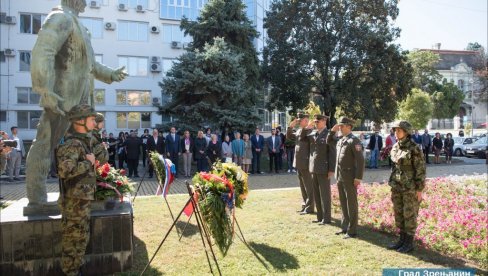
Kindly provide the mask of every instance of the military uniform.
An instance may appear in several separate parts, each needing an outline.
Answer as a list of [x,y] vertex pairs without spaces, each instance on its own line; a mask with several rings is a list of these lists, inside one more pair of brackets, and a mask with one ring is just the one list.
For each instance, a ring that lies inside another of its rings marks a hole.
[[405,121],[395,122],[392,128],[401,128],[405,131],[407,135],[396,143],[393,147],[390,153],[391,159],[393,163],[392,172],[389,181],[392,193],[391,197],[393,204],[395,220],[395,224],[400,230],[400,240],[395,244],[389,247],[391,249],[396,249],[400,252],[407,252],[413,250],[413,238],[416,232],[418,211],[420,203],[417,197],[417,192],[421,192],[425,186],[425,181],[426,169],[423,155],[416,143],[410,137],[411,125]]
[[[65,142],[57,147],[56,152],[56,158],[59,178],[60,180],[60,196],[58,202],[61,210],[62,218],[62,252],[61,263],[63,272],[67,275],[78,275],[82,263],[89,237],[90,211],[90,202],[94,199],[94,195],[96,188],[96,177],[94,166],[90,161],[86,159],[86,155],[92,153],[90,145],[92,137],[89,133],[78,133],[71,129],[65,137]],[[77,114],[81,113],[85,118],[92,114],[93,109],[88,105],[79,105],[74,107],[68,114],[73,119],[73,114]]]
[[[336,148],[337,154],[335,170],[335,175],[337,180],[337,184],[342,212],[341,233],[347,234],[349,238],[357,235],[358,215],[358,211],[357,190],[354,184],[354,180],[360,180],[363,178],[364,166],[364,158],[362,153],[363,149],[360,140],[351,133],[346,136],[344,136],[337,141],[335,137],[335,132],[331,131],[328,136],[327,141],[329,145],[333,145],[336,140],[337,142]],[[353,125],[353,120],[346,118],[341,118],[339,124]]]
[[[290,126],[287,130],[287,137],[290,137],[290,139],[295,139],[296,143],[295,148],[295,156],[293,162],[293,166],[297,169],[302,198],[303,200],[301,213],[314,213],[314,203],[313,188],[311,176],[309,170],[310,148],[310,143],[308,135],[310,134],[312,130],[304,128],[300,128],[294,132]],[[308,114],[298,114],[298,118],[308,118]]]
[[[101,137],[100,130],[97,129],[92,131],[92,137],[93,135],[92,142],[93,152],[97,161],[99,161],[100,164],[104,164],[108,162],[109,158],[109,154],[107,149],[104,144]],[[97,124],[104,121],[104,115],[98,112],[95,120]]]
[[[332,146],[327,144],[327,136],[328,132],[326,128],[321,131],[315,130],[309,135],[310,145],[310,155],[309,168],[312,178],[313,192],[317,210],[317,218],[316,222],[320,224],[327,224],[331,223],[331,195],[330,180],[328,177],[328,172],[334,172],[335,168],[335,159],[336,153],[335,142]],[[316,115],[316,119],[325,119],[324,115]]]

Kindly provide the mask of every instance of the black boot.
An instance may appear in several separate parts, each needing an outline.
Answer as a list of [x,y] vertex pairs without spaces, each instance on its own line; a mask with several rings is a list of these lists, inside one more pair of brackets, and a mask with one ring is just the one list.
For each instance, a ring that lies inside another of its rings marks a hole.
[[414,251],[414,237],[415,236],[406,234],[404,244],[396,251],[402,253],[407,253],[412,251],[413,249]]
[[400,232],[400,234],[399,238],[397,242],[389,245],[387,248],[391,250],[396,250],[400,248],[404,244],[405,240],[405,236],[406,236],[404,232]]

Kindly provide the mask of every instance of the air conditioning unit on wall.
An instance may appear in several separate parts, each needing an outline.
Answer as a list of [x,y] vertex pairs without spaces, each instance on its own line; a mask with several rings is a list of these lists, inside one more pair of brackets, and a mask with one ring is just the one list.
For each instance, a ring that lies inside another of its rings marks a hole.
[[151,26],[150,31],[151,29],[151,33],[156,34],[157,34],[161,31],[160,30],[158,26]]
[[144,11],[145,13],[144,7],[141,5],[137,5],[136,7],[136,11],[139,12],[143,13]]
[[121,11],[127,11],[127,6],[124,4],[119,4],[118,6],[118,10]]
[[16,24],[16,17],[14,16],[5,16],[3,17],[2,15],[1,22],[1,23],[5,24],[9,24],[12,25]]
[[105,25],[105,29],[108,30],[115,30],[116,28],[116,24],[113,22],[106,22]]
[[150,71],[153,72],[160,72],[162,71],[161,64],[159,63],[151,63],[150,67]]
[[90,8],[98,8],[96,9],[100,8],[100,4],[99,1],[95,0],[91,0],[93,1],[90,1]]
[[151,62],[154,63],[160,63],[161,58],[158,56],[152,56],[151,58]]
[[177,41],[172,41],[171,44],[171,48],[176,49],[181,49],[182,47],[182,43]]
[[7,57],[14,57],[16,55],[16,51],[13,49],[8,48],[4,49],[4,55]]

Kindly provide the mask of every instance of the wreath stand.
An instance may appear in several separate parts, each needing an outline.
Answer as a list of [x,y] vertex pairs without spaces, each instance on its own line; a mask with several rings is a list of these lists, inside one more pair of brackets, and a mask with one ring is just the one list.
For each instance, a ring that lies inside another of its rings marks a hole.
[[179,218],[180,218],[188,204],[192,205],[200,235],[202,244],[205,252],[211,274],[215,274],[214,273],[208,250],[210,250],[211,255],[217,269],[218,275],[222,275],[215,253],[213,249],[209,233],[205,229],[198,204],[195,198],[195,194],[192,188],[188,182],[186,182],[189,198],[175,219],[174,218],[172,224],[164,236],[161,242],[157,248],[153,255],[144,269],[140,274],[142,276],[147,270],[169,235],[175,226]]

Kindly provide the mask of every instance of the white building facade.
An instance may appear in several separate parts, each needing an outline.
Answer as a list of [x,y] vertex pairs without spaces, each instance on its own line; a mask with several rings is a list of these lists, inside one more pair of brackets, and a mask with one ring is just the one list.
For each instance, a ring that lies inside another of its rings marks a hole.
[[[162,122],[172,120],[157,114],[157,109],[153,104],[167,101],[161,90],[159,84],[178,56],[184,53],[184,49],[191,41],[191,37],[185,37],[180,29],[180,18],[184,15],[194,21],[208,0],[87,0],[87,8],[80,15],[81,21],[91,34],[92,38],[91,42],[98,61],[113,68],[125,66],[130,77],[121,82],[108,85],[99,81],[95,82],[94,99],[97,111],[104,113],[106,120],[105,129],[117,136],[118,132],[137,128],[140,134],[142,129],[154,127]],[[23,140],[31,140],[35,138],[37,123],[42,110],[39,106],[39,95],[31,90],[30,64],[31,51],[36,41],[38,32],[47,14],[56,6],[60,4],[60,0],[1,0],[0,18],[0,129],[8,131],[11,126],[18,126]],[[253,42],[260,53],[264,46],[266,33],[262,26],[265,11],[269,6],[269,0],[251,0],[243,2],[247,5],[247,14],[260,33],[260,37]]]

